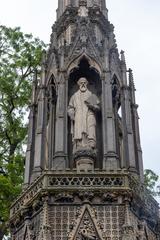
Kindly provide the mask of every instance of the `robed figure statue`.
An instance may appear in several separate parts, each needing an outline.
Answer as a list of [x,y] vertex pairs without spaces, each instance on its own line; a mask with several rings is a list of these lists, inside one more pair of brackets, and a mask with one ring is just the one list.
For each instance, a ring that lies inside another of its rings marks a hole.
[[68,110],[68,114],[71,120],[71,130],[73,146],[73,152],[75,152],[81,149],[96,149],[96,112],[100,110],[100,102],[97,96],[87,89],[88,82],[86,78],[80,78],[77,83],[79,87],[79,90],[72,95],[70,100],[69,103]]

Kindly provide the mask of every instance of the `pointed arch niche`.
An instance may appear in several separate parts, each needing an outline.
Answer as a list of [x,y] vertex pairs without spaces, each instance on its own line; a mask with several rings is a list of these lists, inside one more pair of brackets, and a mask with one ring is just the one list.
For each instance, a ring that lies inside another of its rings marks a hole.
[[55,83],[55,79],[53,75],[53,73],[49,79],[49,80],[47,88],[47,112],[46,131],[46,137],[47,141],[46,145],[46,167],[47,169],[51,169],[52,167],[52,162],[55,152],[55,129],[56,113],[57,95],[57,88]]
[[[101,100],[102,88],[102,84],[100,76],[100,72],[98,66],[96,69],[96,63],[88,58],[84,56],[78,60],[76,65],[76,61],[74,61],[73,65],[69,69],[68,76],[69,74],[68,85],[68,103],[75,92],[78,91],[78,87],[77,82],[80,78],[85,77],[88,81],[88,90],[97,96],[100,101],[100,111],[99,111],[95,114],[96,116],[96,142],[97,154],[96,160],[94,166],[96,168],[102,168],[103,151],[102,142],[102,113]],[[68,118],[68,147],[69,167],[74,169],[75,165],[75,164],[73,160],[73,147],[71,131],[71,121],[69,117]]]
[[111,85],[112,83],[112,96],[113,108],[115,123],[116,139],[116,151],[119,158],[119,167],[123,165],[123,150],[124,152],[123,145],[124,147],[123,140],[123,135],[122,120],[122,116],[121,99],[121,89],[120,82],[115,73],[112,78]]

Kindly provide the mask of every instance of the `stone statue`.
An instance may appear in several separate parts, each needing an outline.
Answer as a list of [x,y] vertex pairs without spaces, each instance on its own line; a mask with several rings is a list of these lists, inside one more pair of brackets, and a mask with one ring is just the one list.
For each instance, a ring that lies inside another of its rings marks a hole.
[[78,150],[87,148],[92,149],[96,149],[96,112],[100,110],[100,102],[97,96],[88,90],[87,86],[88,82],[86,78],[80,78],[77,83],[79,87],[79,90],[71,96],[71,98],[69,102],[68,110],[68,114],[71,120],[71,130],[73,145],[73,152],[77,151]]

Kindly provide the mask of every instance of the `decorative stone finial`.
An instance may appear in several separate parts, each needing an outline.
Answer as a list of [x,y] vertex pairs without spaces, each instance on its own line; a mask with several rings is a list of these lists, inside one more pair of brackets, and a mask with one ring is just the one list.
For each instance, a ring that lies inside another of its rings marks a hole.
[[125,63],[126,63],[125,58],[125,54],[123,53],[125,53],[122,49],[120,53],[121,55],[121,61]]
[[80,0],[79,2],[79,6],[87,6],[87,0]]
[[129,68],[128,73],[129,71],[129,86],[135,90],[135,86],[134,81],[133,73],[132,69]]

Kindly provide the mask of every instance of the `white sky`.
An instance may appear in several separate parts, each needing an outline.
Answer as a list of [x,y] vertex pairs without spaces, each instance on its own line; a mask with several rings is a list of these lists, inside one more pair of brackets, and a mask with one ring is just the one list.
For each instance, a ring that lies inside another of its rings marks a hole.
[[[137,92],[136,91],[137,102],[139,105],[140,125],[140,129],[144,163],[145,168],[153,169],[158,174],[160,174],[160,106],[160,74],[158,74],[160,67],[160,30],[159,26],[160,22],[160,0],[107,0],[107,7],[109,10],[109,20],[114,24],[116,37],[119,50],[125,50],[126,56],[126,60],[128,67],[132,68],[134,75]],[[55,20],[56,16],[57,0],[0,0],[0,24],[6,25],[10,27],[20,26],[22,30],[27,33],[33,33],[34,37],[38,37],[48,44],[51,32],[51,27]]]

